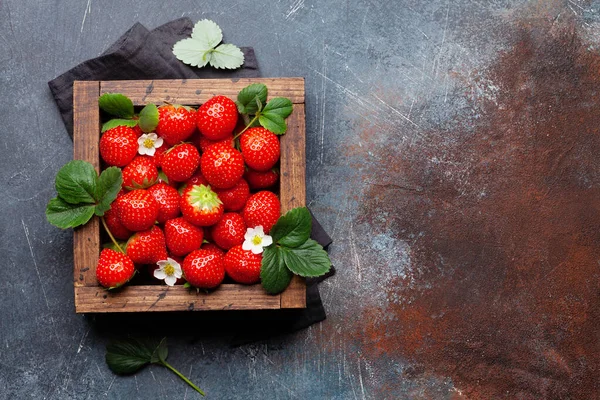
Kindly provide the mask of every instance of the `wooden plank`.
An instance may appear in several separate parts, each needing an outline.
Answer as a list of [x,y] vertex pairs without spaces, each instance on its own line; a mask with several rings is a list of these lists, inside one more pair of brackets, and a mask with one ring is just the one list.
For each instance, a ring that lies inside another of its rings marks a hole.
[[128,286],[116,292],[109,292],[100,287],[75,287],[75,301],[77,313],[135,312],[191,311],[210,310],[240,310],[263,309],[280,309],[280,296],[271,296],[266,294],[260,285],[252,285],[224,284],[209,293],[187,289],[180,285],[170,287],[161,285],[147,286]]
[[122,93],[130,98],[136,106],[143,105],[150,103],[160,104],[166,101],[172,103],[191,105],[199,105],[216,95],[223,95],[235,100],[240,90],[252,83],[264,83],[268,88],[269,98],[278,97],[287,97],[294,103],[303,104],[305,99],[304,84],[304,78],[242,78],[238,79],[198,79],[176,80],[148,80],[126,81],[102,81],[100,90],[101,94],[106,93]]
[[[75,81],[73,86],[74,128],[73,136],[74,150],[74,159],[88,161],[99,171],[100,167],[99,152],[100,118],[98,103],[100,81]],[[99,256],[100,248],[100,231],[98,218],[94,217],[87,224],[74,230],[74,286],[98,286],[95,271]]]
[[[306,165],[305,142],[305,108],[303,104],[295,104],[294,109],[287,121],[288,127],[287,133],[281,137],[281,152],[280,171],[281,175],[280,184],[280,196],[282,211],[283,214],[293,208],[304,206],[306,205],[306,182],[305,173]],[[297,276],[294,276],[289,286],[281,295],[281,308],[306,308],[306,287],[305,280]]]

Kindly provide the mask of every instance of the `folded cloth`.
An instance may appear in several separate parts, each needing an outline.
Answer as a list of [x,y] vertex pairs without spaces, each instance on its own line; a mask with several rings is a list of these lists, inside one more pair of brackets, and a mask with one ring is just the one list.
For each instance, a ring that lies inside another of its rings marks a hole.
[[[189,18],[180,18],[150,31],[138,22],[134,25],[99,57],[85,61],[51,81],[49,85],[67,130],[72,138],[73,118],[73,99],[72,88],[74,80],[90,80],[94,81],[109,80],[219,78],[259,77],[260,73],[253,49],[248,47],[242,48],[245,58],[243,66],[235,70],[218,70],[211,68],[198,69],[190,67],[177,60],[171,51],[174,43],[191,35],[193,24]],[[326,318],[317,285],[324,277],[307,280],[307,309],[287,310],[274,313],[253,312],[253,318],[259,314],[265,324],[254,324],[262,326],[260,330],[241,335],[235,335],[234,344],[240,344],[265,338],[271,335],[303,329]],[[326,248],[332,240],[313,216],[313,226],[311,237]],[[156,325],[156,316],[148,323]],[[332,270],[326,277],[331,276],[335,271],[332,266]],[[144,323],[136,319],[136,323]]]

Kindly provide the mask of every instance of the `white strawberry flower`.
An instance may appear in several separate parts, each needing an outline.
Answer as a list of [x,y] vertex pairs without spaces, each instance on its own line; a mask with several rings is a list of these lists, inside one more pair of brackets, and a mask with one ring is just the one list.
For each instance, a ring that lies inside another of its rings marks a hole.
[[163,145],[163,138],[158,137],[156,133],[149,133],[143,134],[138,138],[138,153],[141,155],[145,155],[154,156],[156,149]]
[[260,225],[253,228],[248,228],[246,233],[244,237],[245,240],[242,245],[242,249],[247,251],[250,250],[254,254],[259,254],[263,252],[263,248],[268,246],[273,243],[272,237],[264,233],[263,227]]
[[154,277],[160,280],[164,280],[168,286],[174,286],[177,280],[182,277],[182,270],[180,264],[176,261],[171,258],[167,258],[167,260],[158,261],[157,264],[160,267],[153,272]]

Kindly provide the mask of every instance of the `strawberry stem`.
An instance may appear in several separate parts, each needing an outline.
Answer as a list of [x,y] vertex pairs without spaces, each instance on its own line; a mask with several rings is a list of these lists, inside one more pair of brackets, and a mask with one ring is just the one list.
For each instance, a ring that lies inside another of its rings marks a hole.
[[161,359],[161,364],[172,371],[195,390],[201,394],[203,396],[205,396],[205,393],[193,383],[186,377],[169,364],[165,361]]
[[125,253],[116,240],[110,231],[105,221],[105,219],[104,217],[100,217],[102,223],[111,240],[115,245],[118,250],[122,253],[125,254]]
[[243,130],[236,135],[235,135],[233,139],[235,140],[236,139],[244,133],[247,129],[251,127],[254,122],[259,118],[260,114],[257,114],[246,126]]

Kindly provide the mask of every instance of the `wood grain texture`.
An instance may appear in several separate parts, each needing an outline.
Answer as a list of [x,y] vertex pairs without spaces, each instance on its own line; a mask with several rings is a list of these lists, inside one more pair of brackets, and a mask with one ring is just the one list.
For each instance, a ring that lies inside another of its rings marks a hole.
[[[73,86],[74,106],[74,134],[73,139],[74,145],[73,156],[75,160],[82,160],[90,162],[98,172],[100,168],[99,151],[100,119],[98,104],[100,81],[76,81]],[[93,217],[88,223],[74,230],[73,244],[74,248],[74,286],[98,286],[95,272],[100,250],[100,222],[97,217]]]
[[199,105],[216,95],[223,95],[235,100],[240,90],[252,83],[264,83],[268,88],[269,99],[275,97],[286,97],[296,104],[303,104],[305,99],[304,92],[304,78],[242,78],[233,80],[227,79],[207,79],[161,80],[113,81],[101,81],[101,93],[121,93],[129,97],[136,106],[143,105],[150,103],[160,104],[166,101],[172,103],[191,105]]
[[[287,119],[288,129],[287,133],[281,137],[281,152],[280,171],[281,175],[280,192],[280,197],[282,214],[294,208],[306,205],[306,180],[305,176],[306,164],[305,137],[305,108],[303,104],[295,104],[293,112]],[[294,276],[289,286],[281,295],[281,308],[306,308],[306,289],[305,280],[297,276]]]
[[[100,164],[99,152],[100,120],[97,98],[100,94],[110,92],[122,93],[131,98],[135,105],[143,105],[151,102],[160,103],[165,101],[197,106],[218,93],[234,99],[242,88],[254,82],[266,83],[269,90],[269,97],[289,97],[294,104],[294,111],[287,120],[288,130],[281,138],[281,174],[280,193],[282,214],[296,207],[304,206],[306,197],[305,180],[305,127],[304,78],[274,78],[269,79],[209,80],[165,80],[141,81],[76,82],[74,92],[75,132],[74,136],[75,158],[91,162],[98,171]],[[249,286],[232,284],[221,285],[218,289],[208,294],[188,290],[182,287],[150,286],[129,286],[115,293],[108,292],[98,285],[95,275],[95,270],[100,250],[100,230],[98,218],[94,218],[88,225],[75,231],[75,305],[77,313],[91,313],[159,311],[273,309],[306,307],[306,287],[304,279],[295,276],[286,291],[274,296],[266,294],[260,285]]]

